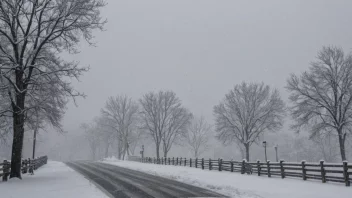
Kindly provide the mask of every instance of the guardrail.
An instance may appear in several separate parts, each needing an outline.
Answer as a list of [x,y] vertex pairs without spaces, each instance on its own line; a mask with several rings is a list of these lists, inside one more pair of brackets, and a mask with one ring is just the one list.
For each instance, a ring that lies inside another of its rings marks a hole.
[[[34,159],[27,158],[29,159],[23,159],[21,164],[21,168],[22,174],[24,174],[28,173],[33,174],[35,169],[36,171],[37,169],[45,164],[47,164],[48,157],[46,156],[42,156]],[[7,181],[10,174],[11,168],[11,164],[9,161],[5,160],[1,163],[0,164],[0,177],[2,177],[2,181]]]
[[284,160],[280,160],[280,162],[261,162],[258,160],[257,162],[235,161],[225,161],[221,159],[214,160],[201,158],[202,159],[182,158],[157,158],[145,157],[138,160],[143,163],[151,163],[165,165],[173,165],[186,166],[204,169],[215,170],[220,171],[239,172],[242,174],[257,174],[258,176],[265,175],[269,177],[275,176],[280,177],[283,179],[289,177],[306,179],[321,180],[322,183],[331,182],[345,183],[345,185],[349,187],[352,180],[350,176],[352,173],[352,165],[347,162],[337,163],[325,163],[323,160],[318,163],[306,163],[306,161],[302,161],[301,163],[293,162],[285,162]]

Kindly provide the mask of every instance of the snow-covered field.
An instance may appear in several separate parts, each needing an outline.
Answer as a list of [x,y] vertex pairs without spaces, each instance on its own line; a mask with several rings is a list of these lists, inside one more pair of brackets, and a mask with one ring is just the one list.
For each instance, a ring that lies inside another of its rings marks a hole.
[[287,178],[283,179],[279,178],[268,178],[264,176],[259,177],[255,175],[242,175],[239,173],[219,172],[192,168],[188,167],[164,165],[147,164],[129,161],[119,161],[114,158],[104,159],[103,163],[111,164],[135,170],[143,171],[147,173],[172,179],[193,185],[213,190],[232,197],[245,198],[261,197],[266,198],[322,198],[345,197],[352,197],[352,187],[345,187],[344,184],[335,184],[333,183],[323,184],[317,181],[304,181],[297,179],[293,179]]
[[7,182],[0,182],[0,198],[22,198],[26,197],[45,198],[78,198],[82,197],[87,198],[103,198],[107,197],[103,192],[98,189],[95,185],[73,170],[65,165],[64,163],[60,162],[49,161],[47,164],[35,171],[35,175],[31,175],[25,174],[22,181],[18,179],[11,179]]

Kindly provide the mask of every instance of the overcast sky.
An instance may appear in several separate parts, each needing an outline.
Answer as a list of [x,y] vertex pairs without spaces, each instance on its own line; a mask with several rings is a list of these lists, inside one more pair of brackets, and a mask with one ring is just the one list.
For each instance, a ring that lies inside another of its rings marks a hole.
[[97,47],[90,47],[82,43],[79,54],[72,57],[84,66],[90,65],[91,69],[75,87],[89,96],[85,99],[79,99],[77,108],[70,104],[64,121],[64,128],[71,133],[79,130],[79,124],[90,120],[99,113],[108,97],[120,94],[125,94],[137,100],[146,92],[154,90],[167,89],[175,91],[184,104],[197,116],[204,115],[211,123],[213,119],[212,109],[234,85],[243,81],[252,82],[263,82],[279,89],[284,100],[287,100],[288,95],[284,88],[289,74],[303,72],[309,65],[323,45],[335,45],[343,47],[347,51],[351,50],[352,29],[351,25],[352,11],[351,13],[352,1],[295,0],[259,1],[211,0],[175,0],[171,1],[161,0],[107,0],[108,4],[102,12],[102,16],[108,19],[105,32],[96,32]]

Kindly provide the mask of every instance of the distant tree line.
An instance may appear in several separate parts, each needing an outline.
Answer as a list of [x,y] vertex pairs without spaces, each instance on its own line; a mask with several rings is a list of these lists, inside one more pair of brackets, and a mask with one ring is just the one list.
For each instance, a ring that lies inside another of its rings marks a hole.
[[[337,143],[341,159],[346,161],[346,139],[351,136],[352,126],[352,54],[345,55],[341,48],[333,47],[324,47],[318,52],[317,61],[312,63],[308,70],[299,75],[292,74],[288,79],[286,88],[290,94],[290,104],[286,106],[281,98],[278,90],[262,83],[253,83],[243,82],[233,87],[219,104],[214,106],[215,127],[211,127],[202,116],[197,118],[186,108],[182,104],[181,100],[171,91],[150,92],[144,95],[136,103],[126,96],[110,97],[107,102],[99,120],[104,120],[115,134],[106,135],[110,137],[116,137],[116,141],[119,146],[118,157],[123,159],[126,154],[131,154],[130,149],[135,147],[137,141],[142,137],[149,137],[155,142],[155,157],[167,157],[172,145],[181,143],[188,146],[196,158],[209,148],[209,138],[215,137],[225,144],[235,142],[244,154],[245,160],[250,160],[250,148],[253,143],[259,144],[265,133],[279,131],[282,127],[285,118],[289,115],[294,119],[291,129],[297,132],[304,130],[310,133],[309,138],[317,145],[326,160],[335,160],[336,156],[331,153]],[[296,146],[296,156],[303,147]],[[159,155],[161,149],[164,155]],[[295,145],[301,144],[298,141]]]

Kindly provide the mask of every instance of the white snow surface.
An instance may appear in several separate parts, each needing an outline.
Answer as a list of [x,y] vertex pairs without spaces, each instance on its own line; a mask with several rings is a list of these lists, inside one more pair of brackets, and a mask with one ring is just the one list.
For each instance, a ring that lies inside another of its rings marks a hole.
[[128,161],[120,161],[115,158],[107,158],[101,162],[127,168],[144,172],[154,175],[163,177],[200,187],[212,190],[231,197],[242,198],[322,198],[345,197],[351,197],[352,193],[352,187],[346,187],[342,184],[328,183],[324,184],[319,181],[315,181],[309,180],[305,181],[293,178],[287,178],[283,179],[276,177],[268,178],[265,176],[249,175],[245,174],[243,175],[237,172],[233,173],[225,171],[221,172],[197,169],[193,167],[189,167],[166,165],[159,165]]
[[26,197],[45,198],[78,198],[82,197],[87,198],[106,198],[108,197],[101,191],[92,183],[86,179],[81,175],[61,162],[48,161],[48,163],[36,170],[34,175],[24,174],[22,176],[22,180],[16,179],[11,179],[7,182],[0,182],[0,198],[22,198]]

